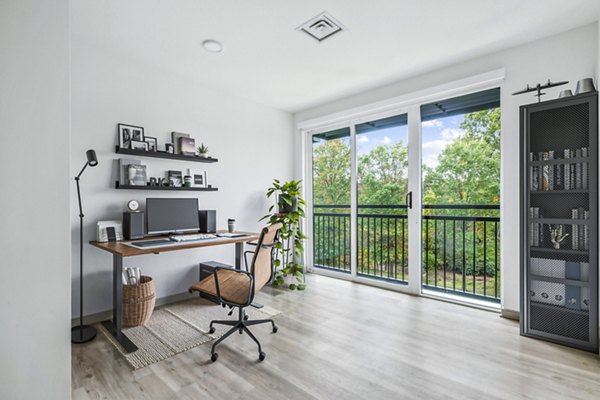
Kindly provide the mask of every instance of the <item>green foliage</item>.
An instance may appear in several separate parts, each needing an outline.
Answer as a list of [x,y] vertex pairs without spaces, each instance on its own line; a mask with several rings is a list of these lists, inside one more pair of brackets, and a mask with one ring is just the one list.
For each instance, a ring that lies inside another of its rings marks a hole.
[[[282,223],[277,243],[275,245],[276,255],[273,263],[275,267],[274,285],[283,285],[287,276],[290,280],[289,290],[304,290],[305,286],[303,270],[303,266],[300,261],[304,248],[304,242],[307,237],[301,232],[301,222],[305,215],[306,202],[302,197],[301,181],[294,180],[282,183],[278,179],[274,179],[272,186],[267,191],[266,195],[269,199],[275,195],[278,209],[273,204],[269,209],[269,213],[260,220],[268,220],[270,225],[278,223]],[[286,206],[293,207],[295,202],[296,206],[289,212],[281,213],[278,211]]]
[[204,154],[208,153],[208,147],[203,144],[205,143],[202,143],[198,148],[198,153],[200,154]]
[[380,144],[373,148],[370,152],[359,157],[358,162],[358,196],[359,204],[368,204],[391,205],[404,203],[407,188],[408,178],[407,174],[408,168],[408,150],[406,145],[401,141],[391,146]]

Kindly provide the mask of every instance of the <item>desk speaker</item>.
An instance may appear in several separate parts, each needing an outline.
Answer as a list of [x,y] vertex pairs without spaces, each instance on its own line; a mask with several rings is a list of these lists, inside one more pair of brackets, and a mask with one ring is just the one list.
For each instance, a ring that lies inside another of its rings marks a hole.
[[216,233],[216,210],[199,210],[199,233]]
[[123,224],[122,228],[125,239],[131,240],[136,239],[140,239],[144,238],[145,234],[144,221],[144,213],[140,212],[123,212]]

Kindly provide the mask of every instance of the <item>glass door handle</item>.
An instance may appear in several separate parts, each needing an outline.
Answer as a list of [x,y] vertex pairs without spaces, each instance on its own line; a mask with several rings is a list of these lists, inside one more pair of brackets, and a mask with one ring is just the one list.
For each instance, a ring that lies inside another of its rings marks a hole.
[[412,192],[408,192],[405,197],[406,202],[408,209],[412,209]]

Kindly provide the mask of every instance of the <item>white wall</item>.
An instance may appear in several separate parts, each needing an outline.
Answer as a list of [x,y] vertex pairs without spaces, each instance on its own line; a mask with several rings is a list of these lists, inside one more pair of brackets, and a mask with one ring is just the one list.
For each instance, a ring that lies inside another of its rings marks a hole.
[[[227,218],[235,218],[239,229],[258,230],[261,225],[258,221],[269,209],[265,193],[273,178],[291,179],[293,165],[292,118],[290,114],[204,87],[149,65],[137,63],[132,59],[86,42],[75,28],[85,29],[74,22],[72,40],[72,142],[71,161],[74,166],[84,165],[86,148],[96,149],[99,159],[99,165],[86,171],[81,181],[85,219],[84,242],[95,239],[95,228],[97,220],[120,219],[129,199],[138,199],[143,205],[146,197],[198,197],[201,209],[217,209],[218,228],[225,229]],[[148,169],[148,176],[165,176],[164,171],[171,169],[184,170],[193,167],[207,169],[208,183],[219,188],[219,192],[165,192],[114,190],[113,161],[121,156],[114,153],[117,138],[116,127],[118,122],[144,126],[146,135],[158,138],[160,149],[170,140],[170,131],[186,132],[207,145],[212,156],[220,158],[217,164],[204,164],[147,158],[140,158]],[[138,266],[155,280],[158,298],[183,293],[198,279],[197,264],[205,259],[233,263],[234,249],[232,245],[218,248],[178,252],[125,259],[124,266]],[[112,256],[86,244],[84,250],[84,311],[85,315],[112,309]],[[72,312],[74,317],[79,311],[78,281],[79,277],[77,203],[71,206],[72,251]]]
[[[581,78],[594,76],[598,56],[598,43],[597,24],[593,24],[558,35],[462,63],[452,65],[379,88],[304,111],[296,114],[295,119],[299,122],[306,121],[356,107],[421,90],[500,68],[505,68],[506,78],[501,93],[502,120],[501,203],[501,216],[502,308],[514,311],[519,310],[519,126],[519,105],[531,103],[536,100],[530,95],[514,96],[510,94],[523,88],[527,83],[533,84],[550,79],[554,81],[567,80],[571,82],[568,87],[574,91],[576,81]],[[545,99],[555,98],[564,87],[546,90],[548,94]]]
[[0,5],[0,119],[1,126],[0,167],[3,177],[0,199],[0,252],[2,259],[0,269],[0,313],[2,320],[0,335],[0,399],[68,399],[70,394],[70,260],[68,227],[70,174],[69,159],[69,37],[68,0],[43,1],[29,0],[3,1]]

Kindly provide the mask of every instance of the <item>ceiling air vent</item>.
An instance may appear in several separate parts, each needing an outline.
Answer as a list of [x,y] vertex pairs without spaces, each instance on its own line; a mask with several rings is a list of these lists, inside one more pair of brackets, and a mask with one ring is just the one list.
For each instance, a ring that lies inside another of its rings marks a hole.
[[342,25],[333,18],[332,16],[325,12],[319,14],[297,28],[297,30],[303,31],[319,41],[319,42],[333,35],[338,32],[340,32],[344,29]]

